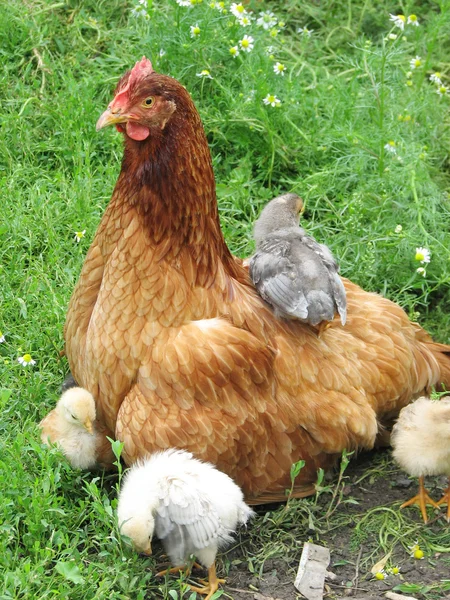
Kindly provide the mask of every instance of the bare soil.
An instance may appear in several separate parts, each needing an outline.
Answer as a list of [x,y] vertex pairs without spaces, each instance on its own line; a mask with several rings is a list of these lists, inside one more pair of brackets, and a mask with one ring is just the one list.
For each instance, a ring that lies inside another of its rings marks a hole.
[[[336,575],[336,580],[326,582],[324,597],[328,599],[350,597],[356,600],[377,600],[385,597],[385,593],[401,584],[417,584],[421,589],[402,591],[407,596],[419,598],[450,599],[450,591],[435,590],[444,581],[450,582],[450,555],[443,552],[434,552],[420,561],[411,557],[402,545],[397,543],[389,563],[400,567],[400,573],[379,581],[370,573],[370,568],[384,556],[378,539],[379,531],[371,531],[370,510],[379,507],[389,507],[394,511],[399,510],[399,503],[413,496],[417,490],[417,482],[411,480],[394,467],[376,469],[376,463],[385,460],[388,450],[364,454],[351,461],[346,473],[344,498],[353,498],[359,504],[341,503],[334,514],[332,527],[327,531],[297,530],[295,535],[298,546],[284,556],[266,559],[259,573],[249,573],[247,560],[239,561],[239,549],[227,554],[231,565],[224,588],[225,596],[237,600],[289,600],[302,598],[293,585],[304,541],[310,541],[329,547],[331,555],[330,571]],[[413,528],[430,527],[439,535],[442,531],[448,541],[449,526],[443,517],[444,511],[435,516],[429,508],[430,521],[426,526],[422,523],[418,508],[413,507],[406,509]],[[446,485],[446,478],[428,478],[427,486],[433,498],[439,498]],[[365,539],[360,544],[355,537],[355,527],[359,519],[368,513]],[[369,469],[375,469],[375,476],[361,480]],[[257,511],[261,516],[268,507],[261,507]],[[241,540],[241,547],[246,544],[245,535]],[[339,517],[347,524],[339,526]]]

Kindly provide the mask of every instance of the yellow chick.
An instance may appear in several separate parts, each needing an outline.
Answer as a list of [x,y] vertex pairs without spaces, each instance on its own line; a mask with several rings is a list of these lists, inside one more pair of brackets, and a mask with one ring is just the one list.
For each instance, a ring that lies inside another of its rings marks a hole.
[[393,429],[391,439],[394,458],[398,463],[408,474],[419,478],[419,493],[401,506],[401,508],[415,504],[419,505],[424,522],[427,523],[426,504],[436,507],[442,504],[447,504],[447,521],[450,521],[450,484],[439,502],[435,502],[429,495],[424,486],[424,476],[446,475],[450,477],[450,396],[438,401],[425,397],[421,397],[411,404],[403,408]]
[[112,465],[113,455],[109,444],[109,450],[105,446],[106,439],[104,433],[97,430],[95,426],[96,414],[95,400],[87,390],[79,387],[72,387],[63,393],[56,406],[39,424],[42,429],[41,439],[45,444],[56,443],[61,449],[74,468],[89,469],[103,463],[107,466]]

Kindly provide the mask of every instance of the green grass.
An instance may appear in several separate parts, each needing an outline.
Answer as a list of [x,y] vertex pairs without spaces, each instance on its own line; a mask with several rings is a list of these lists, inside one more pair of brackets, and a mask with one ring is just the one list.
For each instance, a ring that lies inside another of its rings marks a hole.
[[[325,1],[305,3],[289,0],[283,5],[251,1],[249,7],[256,12],[270,7],[286,25],[276,35],[253,24],[243,29],[230,14],[211,7],[206,0],[186,9],[172,0],[147,2],[147,16],[135,16],[133,0],[4,0],[0,7],[1,98],[0,180],[2,190],[0,232],[0,328],[6,339],[0,346],[1,469],[0,546],[0,599],[68,597],[72,599],[170,597],[184,588],[182,583],[156,581],[153,576],[154,561],[138,557],[119,539],[113,517],[116,478],[73,472],[55,451],[40,446],[36,424],[54,404],[68,364],[59,357],[66,306],[120,168],[121,139],[113,130],[95,134],[95,121],[108,103],[117,78],[145,53],[157,69],[176,77],[190,90],[203,119],[213,156],[222,225],[231,250],[242,257],[252,253],[251,225],[266,201],[282,191],[295,191],[305,199],[304,225],[320,241],[328,244],[340,260],[342,273],[366,288],[393,298],[440,341],[450,342],[450,173],[449,96],[439,96],[428,76],[438,70],[445,85],[450,85],[450,5],[449,1],[412,3]],[[241,563],[258,575],[269,555],[297,557],[303,529],[317,521],[325,532],[340,524],[342,503],[323,521],[329,511],[320,501],[292,502],[287,513],[269,512],[258,517],[257,524],[241,542]],[[424,547],[448,547],[450,539],[416,526],[416,521],[404,513],[398,521],[386,506],[381,513],[362,513],[373,525],[381,515],[397,535],[395,543],[408,544],[421,535]],[[406,26],[404,35],[389,22],[389,13],[417,13],[420,27]],[[245,33],[254,37],[254,49],[233,59],[228,48],[237,45]],[[417,273],[416,246],[432,251],[425,277]],[[35,367],[21,368],[16,359],[29,352],[36,361]],[[267,94],[275,94],[282,103],[277,109],[262,103]],[[379,539],[373,552],[378,558],[391,542]],[[409,62],[418,54],[423,64],[411,72]],[[273,72],[276,61],[286,66],[284,77]],[[74,241],[74,231],[87,229],[79,245]],[[200,36],[192,39],[189,26],[199,24]],[[389,140],[395,141],[395,156],[384,150]],[[305,25],[314,30],[310,37],[296,31]],[[206,68],[214,79],[196,76]]]

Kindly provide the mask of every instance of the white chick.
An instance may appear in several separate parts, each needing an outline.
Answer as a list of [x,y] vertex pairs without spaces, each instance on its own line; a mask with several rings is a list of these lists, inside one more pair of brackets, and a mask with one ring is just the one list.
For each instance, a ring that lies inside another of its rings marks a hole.
[[137,550],[151,555],[151,542],[154,532],[160,538],[171,561],[179,570],[185,566],[191,554],[195,555],[202,565],[208,568],[208,584],[201,588],[192,587],[192,590],[207,595],[205,600],[209,600],[223,580],[219,580],[216,575],[215,560],[218,549],[227,546],[232,540],[232,534],[239,524],[245,524],[254,512],[245,504],[242,492],[232,479],[209,463],[195,459],[191,453],[181,450],[170,449],[154,454],[131,468],[126,475],[120,492],[118,506],[118,520],[121,533],[129,537]]
[[424,522],[427,523],[426,505],[430,504],[435,507],[445,503],[448,505],[447,512],[447,521],[450,521],[450,484],[441,500],[437,503],[432,500],[424,486],[424,476],[446,475],[450,477],[450,397],[436,401],[426,397],[420,397],[419,399],[403,408],[392,431],[391,440],[394,458],[405,471],[412,476],[419,478],[419,493],[401,506],[401,508],[414,504],[418,504],[420,508]]
[[303,202],[297,195],[290,193],[278,197],[269,202],[263,210],[254,227],[254,236],[256,243],[256,251],[249,261],[249,274],[260,296],[273,307],[276,316],[289,319],[297,319],[318,327],[320,333],[338,312],[342,325],[345,325],[347,312],[345,288],[338,274],[339,267],[327,246],[320,244],[298,226],[298,216],[303,208]]
[[62,394],[56,406],[38,425],[42,428],[41,439],[45,444],[56,443],[61,449],[74,468],[89,469],[97,465],[99,461],[98,457],[100,449],[103,454],[108,455],[112,462],[112,451],[104,448],[106,437],[95,429],[96,410],[94,397],[86,390],[79,387],[71,387]]

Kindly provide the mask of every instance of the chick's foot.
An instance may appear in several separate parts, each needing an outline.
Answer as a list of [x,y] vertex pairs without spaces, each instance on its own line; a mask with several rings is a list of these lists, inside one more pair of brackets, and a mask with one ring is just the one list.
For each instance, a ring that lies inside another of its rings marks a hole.
[[205,600],[210,600],[213,595],[218,589],[220,584],[224,584],[226,580],[217,578],[215,564],[213,564],[208,570],[208,581],[201,581],[201,583],[204,583],[204,587],[198,587],[190,585],[190,589],[193,591],[206,596]]
[[422,475],[419,479],[419,493],[415,496],[406,502],[402,504],[400,508],[404,508],[415,504],[419,505],[423,519],[425,525],[428,521],[426,507],[427,504],[437,508],[438,504],[430,497],[424,485],[424,478]]
[[445,490],[444,494],[441,499],[437,502],[438,507],[442,504],[447,504],[447,512],[446,519],[447,517],[447,522],[450,522],[450,479],[449,481],[449,485],[447,489]]

